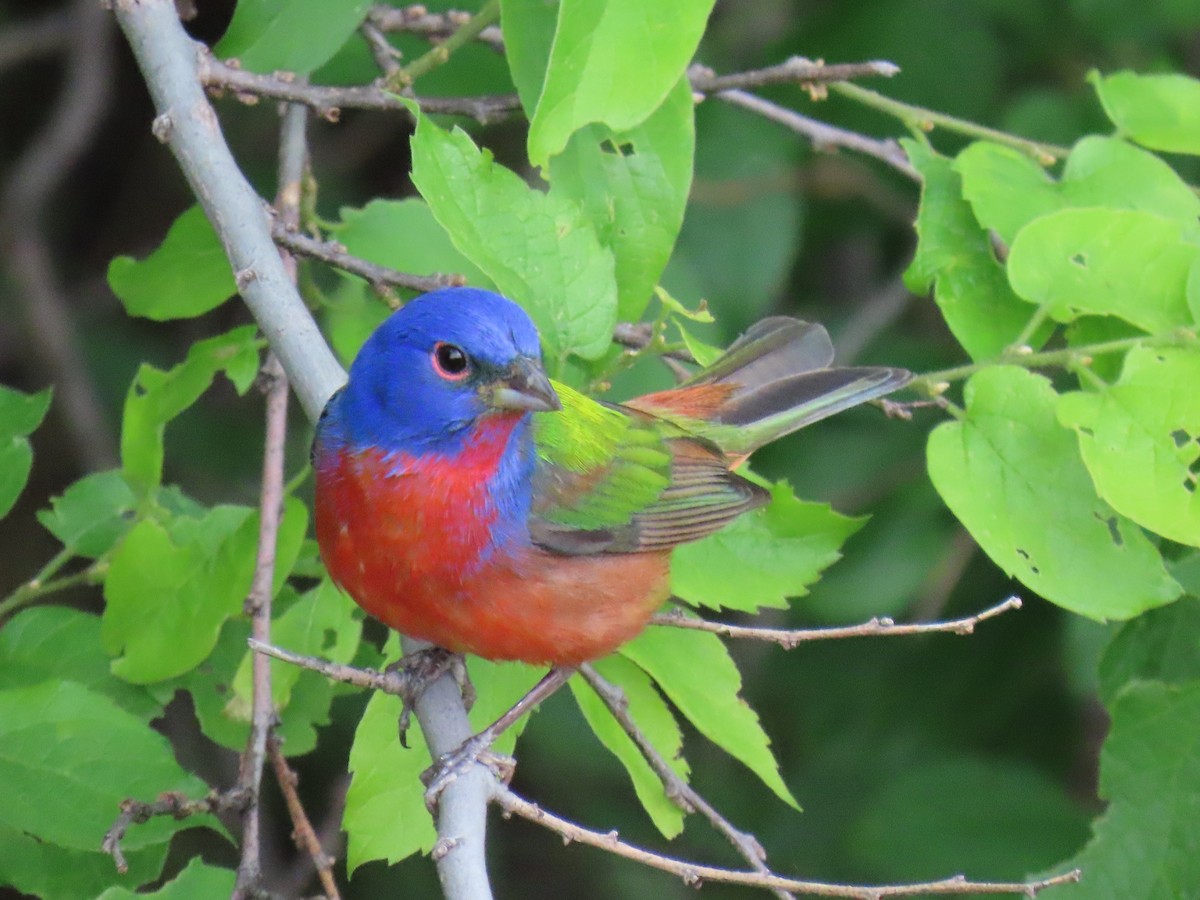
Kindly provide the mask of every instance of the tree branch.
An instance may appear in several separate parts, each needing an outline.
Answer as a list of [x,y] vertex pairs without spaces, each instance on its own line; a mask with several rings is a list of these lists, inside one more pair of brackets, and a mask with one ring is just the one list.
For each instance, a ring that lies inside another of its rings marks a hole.
[[213,791],[200,800],[191,800],[179,792],[165,792],[155,801],[149,803],[126,798],[120,805],[120,814],[106,833],[101,844],[101,851],[113,856],[118,872],[125,874],[128,870],[128,865],[120,846],[125,834],[132,825],[141,824],[156,816],[170,815],[178,819],[205,813],[215,814],[230,811],[241,812],[248,799],[244,790],[240,787],[224,792]]
[[600,832],[585,828],[553,814],[515,794],[509,787],[499,787],[494,802],[508,815],[517,815],[551,830],[563,837],[565,843],[576,842],[599,848],[622,857],[677,876],[689,887],[701,887],[705,882],[745,885],[789,894],[870,900],[927,895],[964,895],[998,893],[1019,894],[1032,898],[1049,887],[1080,881],[1080,869],[1037,881],[1024,883],[992,882],[971,882],[960,876],[924,883],[869,886],[860,886],[797,880],[770,873],[727,869],[692,863],[652,852],[620,840],[616,831]]
[[[408,110],[396,95],[374,86],[331,87],[302,84],[291,73],[257,74],[219,60],[203,49],[199,65],[200,75],[206,87],[230,91],[240,97],[262,97],[304,104],[326,119],[336,121],[341,108],[353,108],[403,112],[407,116]],[[471,97],[410,97],[406,91],[405,96],[416,101],[424,113],[463,115],[485,124],[502,120],[521,109],[517,95],[502,95]]]
[[872,76],[891,78],[900,72],[900,67],[889,61],[876,60],[858,63],[827,64],[795,55],[781,64],[761,69],[723,75],[719,75],[703,66],[694,66],[688,71],[693,90],[700,93],[718,93],[726,90],[758,87],[784,83],[793,83],[808,87]]
[[753,112],[792,130],[808,138],[816,150],[828,150],[834,148],[845,148],[880,160],[915,181],[920,181],[920,175],[908,160],[903,150],[896,141],[875,139],[816,120],[741,90],[727,90],[714,94],[717,98]]
[[[622,690],[606,680],[589,663],[580,667],[581,674],[625,731],[637,745],[643,756],[662,783],[667,797],[686,813],[700,812],[714,828],[727,839],[755,871],[763,875],[772,874],[766,863],[766,852],[756,837],[735,827],[689,784],[674,771],[629,715],[627,700]],[[788,891],[773,888],[776,895],[785,900],[791,896]]]
[[[390,294],[389,287],[394,286],[421,292],[429,292],[440,288],[465,284],[467,279],[457,274],[436,274],[425,276],[409,274],[350,255],[341,244],[331,241],[320,241],[303,234],[277,220],[272,226],[272,237],[279,246],[295,254],[314,259],[363,278],[378,292],[385,295],[386,300]],[[395,307],[399,304],[392,295],[388,305]]]
[[[261,372],[266,392],[266,420],[260,506],[260,522],[255,569],[245,609],[251,621],[251,634],[257,641],[270,642],[276,550],[284,496],[284,454],[287,428],[288,382],[275,354],[269,351]],[[240,762],[239,785],[248,793],[248,801],[242,815],[243,831],[241,853],[234,898],[251,897],[261,889],[260,816],[261,785],[265,756],[276,718],[272,693],[270,660],[256,653],[252,659],[252,709],[250,734]],[[293,104],[285,111],[280,134],[280,159],[276,206],[281,222],[298,223],[302,180],[307,161],[307,108]],[[290,255],[282,260],[291,282],[295,284],[296,266]]]
[[[435,41],[443,41],[471,20],[471,13],[459,10],[447,10],[439,13],[431,12],[424,5],[418,4],[401,8],[382,5],[372,7],[366,20],[382,32],[404,32],[428,38]],[[503,39],[499,26],[489,24],[474,36],[475,40],[488,45],[499,52],[504,48]]]
[[[315,421],[331,394],[345,382],[345,375],[290,280],[271,237],[271,227],[259,197],[241,173],[221,135],[218,120],[206,98],[200,78],[200,48],[182,29],[171,0],[114,0],[115,11],[149,87],[158,112],[153,132],[169,145],[215,229],[233,266],[240,292],[280,360],[310,420]],[[482,837],[487,803],[496,779],[480,764],[446,788],[439,806],[439,827],[442,837],[460,842],[437,862],[447,900],[490,898]],[[433,755],[451,752],[472,733],[454,678],[446,675],[429,686],[416,703],[416,712]],[[405,641],[409,652],[415,642]]]
[[1023,603],[1019,597],[1012,596],[1000,603],[972,616],[948,621],[899,624],[887,617],[877,617],[857,625],[807,629],[779,629],[714,622],[692,616],[680,611],[656,614],[651,620],[652,624],[707,632],[728,638],[760,640],[775,643],[789,650],[804,642],[822,640],[877,636],[900,636],[933,633],[950,633],[965,635],[973,633],[976,625],[1010,610],[1020,609]]
[[293,837],[298,848],[308,854],[313,863],[327,900],[340,900],[340,895],[332,871],[333,859],[324,852],[319,838],[310,822],[297,793],[298,777],[288,764],[276,737],[272,734],[268,740],[268,753],[272,762],[277,782],[284,797],[293,825]]

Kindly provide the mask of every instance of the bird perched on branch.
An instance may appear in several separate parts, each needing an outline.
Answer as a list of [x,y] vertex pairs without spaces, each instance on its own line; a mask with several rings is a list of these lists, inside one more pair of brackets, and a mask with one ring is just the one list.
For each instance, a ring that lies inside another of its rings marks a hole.
[[766,491],[733,471],[757,447],[842,410],[888,393],[908,382],[910,373],[894,368],[831,368],[833,349],[823,327],[788,318],[768,318],[751,327],[724,355],[680,386],[620,404],[601,403],[549,379],[542,368],[537,330],[520,306],[496,294],[466,287],[426,293],[389,317],[368,340],[352,365],[348,384],[330,400],[315,433],[316,531],[323,559],[332,577],[365,611],[393,628],[453,651],[491,658],[570,666],[605,655],[638,633],[669,595],[669,560],[673,546],[704,537],[769,499]]

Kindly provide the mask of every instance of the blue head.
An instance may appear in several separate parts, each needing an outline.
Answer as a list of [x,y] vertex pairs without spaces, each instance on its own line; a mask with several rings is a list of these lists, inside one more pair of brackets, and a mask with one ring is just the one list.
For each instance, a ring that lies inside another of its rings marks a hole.
[[351,367],[348,386],[330,402],[321,429],[352,446],[371,446],[414,454],[433,452],[453,455],[462,445],[464,434],[485,417],[499,412],[559,410],[560,404],[542,368],[537,330],[525,312],[513,302],[493,292],[470,288],[448,288],[416,298],[384,321],[365,343]]

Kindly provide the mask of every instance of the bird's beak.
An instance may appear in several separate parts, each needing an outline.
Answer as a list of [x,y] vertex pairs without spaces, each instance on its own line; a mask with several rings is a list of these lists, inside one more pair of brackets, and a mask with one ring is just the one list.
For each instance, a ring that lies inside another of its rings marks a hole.
[[494,385],[492,403],[495,408],[538,412],[562,410],[562,404],[540,364],[532,358],[520,357]]

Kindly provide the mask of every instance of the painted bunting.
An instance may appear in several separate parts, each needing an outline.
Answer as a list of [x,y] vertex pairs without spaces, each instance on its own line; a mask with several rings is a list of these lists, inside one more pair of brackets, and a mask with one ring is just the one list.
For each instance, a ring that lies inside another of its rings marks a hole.
[[490,658],[569,666],[603,656],[637,634],[668,597],[671,548],[705,536],[770,499],[766,491],[733,471],[754,449],[812,422],[894,390],[909,381],[909,372],[891,368],[831,368],[833,349],[823,327],[788,318],[768,318],[753,326],[717,360],[678,387],[619,404],[599,402],[548,378],[542,366],[537,330],[522,308],[493,292],[456,287],[423,295],[389,317],[366,342],[351,367],[348,384],[332,397],[319,422],[313,447],[316,478],[315,523],[321,554],[332,577],[365,611],[393,628],[451,650]]

